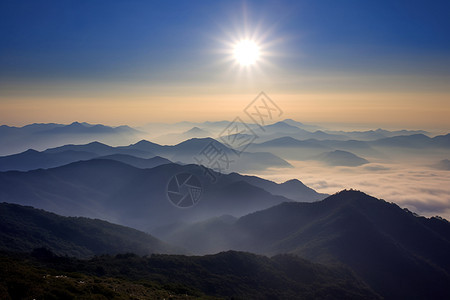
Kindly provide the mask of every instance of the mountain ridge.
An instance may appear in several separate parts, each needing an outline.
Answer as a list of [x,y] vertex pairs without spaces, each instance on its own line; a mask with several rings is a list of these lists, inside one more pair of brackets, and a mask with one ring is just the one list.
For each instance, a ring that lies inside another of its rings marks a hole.
[[45,247],[58,254],[85,258],[103,254],[115,254],[127,252],[133,252],[143,255],[157,252],[162,253],[186,253],[180,248],[170,246],[150,235],[131,228],[110,223],[102,220],[79,217],[66,217],[29,206],[6,203],[0,203],[0,225],[2,229],[0,233],[0,251],[30,252],[36,248]]
[[[67,216],[81,216],[104,219],[108,221],[144,230],[170,223],[175,220],[186,221],[210,217],[220,214],[229,214],[239,216],[286,201],[294,201],[282,195],[297,194],[295,200],[312,201],[325,197],[299,182],[289,189],[267,180],[243,176],[238,174],[221,174],[210,170],[210,174],[216,177],[217,181],[213,183],[203,167],[196,165],[181,165],[172,163],[164,164],[148,169],[141,169],[118,161],[103,159],[93,159],[73,163],[55,168],[34,170],[25,172],[14,171],[0,172],[0,200],[25,205],[30,205]],[[166,188],[170,178],[180,173],[193,174],[199,178],[202,185],[203,193],[202,200],[193,208],[184,211],[176,207],[168,200]],[[237,185],[232,183],[245,180],[249,185]]]
[[[160,238],[174,244],[180,242],[189,245],[188,241],[195,241],[202,237],[218,239],[214,244],[222,246],[211,249],[215,251],[230,249],[268,255],[275,255],[281,253],[292,253],[318,263],[331,264],[343,264],[349,267],[378,293],[387,299],[412,298],[447,298],[450,294],[448,287],[450,283],[450,222],[441,219],[420,217],[396,205],[355,190],[346,190],[330,196],[321,201],[309,203],[285,202],[267,209],[248,214],[229,224],[211,221],[206,227],[198,224],[196,228],[187,226],[173,228]],[[202,244],[196,243],[194,249],[202,254],[209,253],[208,249],[202,248]],[[398,282],[409,289],[398,288]]]
[[[231,149],[214,139],[210,138],[192,138],[175,145],[161,145],[145,140],[126,146],[113,147],[96,141],[91,143],[78,145],[70,144],[48,149],[44,151],[31,153],[26,151],[18,154],[0,157],[0,170],[30,170],[38,168],[46,168],[60,166],[69,163],[90,158],[89,159],[118,154],[136,156],[135,161],[139,158],[148,159],[152,157],[158,156],[172,161],[184,163],[202,163],[208,165],[205,158],[202,155],[209,146],[218,153],[219,157],[218,164],[221,172],[259,170],[263,170],[271,167],[292,168],[292,165],[283,159],[269,152],[242,152],[238,155]],[[71,159],[68,155],[59,163],[58,155],[62,152],[70,153],[66,151],[73,151],[72,153],[91,153],[80,158],[78,154]],[[212,166],[218,163],[211,162]],[[30,165],[27,167],[27,161]],[[145,165],[144,162],[139,165]]]

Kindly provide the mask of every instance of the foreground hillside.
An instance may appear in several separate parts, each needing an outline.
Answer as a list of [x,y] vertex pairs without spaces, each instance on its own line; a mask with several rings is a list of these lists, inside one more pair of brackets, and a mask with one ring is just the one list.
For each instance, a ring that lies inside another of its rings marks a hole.
[[139,231],[134,229],[113,224],[101,220],[84,218],[64,217],[45,211],[13,204],[0,203],[0,250],[9,251],[28,252],[36,248],[45,247],[58,254],[79,257],[89,257],[102,254],[115,254],[125,252],[134,252],[142,255],[153,253],[180,253],[180,250],[166,244],[148,234]]
[[311,263],[292,255],[282,255],[271,258],[240,252],[226,252],[209,256],[197,257],[166,255],[153,255],[149,257],[141,257],[131,254],[97,257],[90,260],[80,260],[64,257],[56,257],[46,249],[36,249],[31,255],[0,254],[0,268],[7,271],[0,274],[0,299],[32,298],[57,299],[85,298],[106,299],[202,299],[222,298],[233,299],[379,299],[379,297],[349,271],[343,268],[329,267]]

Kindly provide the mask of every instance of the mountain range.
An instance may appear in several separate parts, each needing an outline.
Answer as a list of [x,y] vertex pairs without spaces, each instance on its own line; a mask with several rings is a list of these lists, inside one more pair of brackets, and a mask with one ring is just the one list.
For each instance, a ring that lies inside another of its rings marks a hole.
[[287,135],[264,141],[258,140],[249,147],[250,151],[263,151],[272,153],[282,158],[290,160],[307,160],[317,158],[318,154],[335,151],[345,151],[357,156],[367,157],[371,157],[384,160],[401,158],[423,156],[425,152],[429,157],[447,157],[450,147],[450,134],[436,136],[431,138],[423,134],[415,134],[411,135],[398,136],[368,141],[360,140],[343,140],[327,139],[323,140],[312,138],[299,140],[292,135]]
[[[48,149],[44,151],[28,150],[18,154],[0,157],[0,171],[15,170],[25,171],[40,168],[47,168],[61,166],[73,162],[95,158],[105,158],[126,162],[131,162],[132,165],[145,168],[155,166],[159,163],[166,163],[170,161],[185,163],[202,163],[221,172],[240,171],[263,170],[270,167],[292,167],[288,162],[268,152],[243,152],[238,155],[231,149],[216,140],[209,138],[200,139],[194,138],[173,146],[161,145],[144,140],[131,145],[114,147],[97,142],[92,142],[88,144],[76,145],[71,144]],[[142,160],[152,158],[159,155],[161,159],[150,162]],[[210,148],[213,152],[208,153]],[[211,157],[216,157],[213,161]]]
[[[141,169],[118,161],[106,159],[95,159],[86,161],[82,161],[55,168],[34,170],[25,172],[15,171],[0,172],[0,201],[29,205],[67,216],[83,216],[102,219],[112,222],[144,230],[178,221],[194,221],[224,214],[239,216],[287,201],[313,201],[323,199],[326,195],[318,193],[296,180],[280,184],[252,176],[243,176],[236,173],[222,174],[205,169],[197,165],[163,164],[150,169]],[[199,178],[202,186],[202,198],[194,208],[184,210],[177,208],[168,200],[167,189],[170,178],[181,173],[193,174]],[[211,174],[216,180],[212,181]]]
[[281,253],[292,253],[316,262],[327,264],[343,264],[349,267],[378,293],[387,299],[447,299],[450,295],[450,257],[450,223],[444,219],[421,217],[399,207],[395,204],[380,200],[357,191],[343,191],[318,202],[312,203],[285,203],[235,219],[224,216],[189,225],[185,224],[160,229],[154,233],[159,237],[173,244],[183,245],[190,250],[199,253],[208,253],[231,249],[270,255]]
[[[448,256],[450,249],[450,222],[440,218],[423,218],[394,204],[370,196],[358,191],[349,190],[338,193],[318,202],[310,203],[287,202],[237,218],[224,216],[192,224],[178,224],[160,231],[166,241],[197,253],[217,252],[230,249],[274,256],[269,258],[252,254],[231,251],[199,257],[177,256],[152,256],[148,258],[140,258],[131,254],[112,257],[104,256],[86,261],[75,261],[67,258],[62,259],[46,254],[40,264],[66,272],[70,271],[101,276],[121,276],[127,278],[163,281],[170,279],[210,295],[231,297],[236,296],[306,298],[322,297],[360,299],[372,298],[397,299],[447,299],[450,294],[450,260]],[[2,215],[0,241],[4,251],[26,251],[37,246],[45,246],[61,254],[82,257],[104,252],[113,254],[128,249],[135,252],[147,253],[157,251],[183,251],[175,246],[170,246],[145,233],[99,220],[63,217],[37,209],[13,204],[0,204]],[[265,287],[258,293],[255,287],[261,284]],[[230,290],[231,283],[240,288]],[[216,282],[214,290],[207,287]]]
[[0,155],[7,155],[25,151],[30,148],[41,150],[62,145],[69,143],[86,143],[95,140],[113,144],[122,143],[128,143],[134,141],[144,133],[126,125],[113,127],[100,124],[91,124],[84,122],[74,122],[67,125],[54,123],[40,124],[36,123],[20,127],[15,127],[4,125],[0,125],[0,139],[2,142],[0,149]]
[[[3,143],[0,149],[0,155],[8,155],[24,151],[31,148],[40,151],[45,149],[64,145],[70,143],[87,143],[94,141],[115,145],[134,143],[142,139],[149,139],[162,144],[177,144],[192,138],[219,138],[230,123],[229,121],[220,121],[218,122],[204,122],[200,123],[190,122],[182,122],[173,124],[151,123],[141,127],[133,128],[125,125],[112,127],[100,124],[91,124],[84,122],[74,122],[70,124],[57,124],[53,123],[43,124],[32,124],[21,127],[15,127],[4,125],[0,125],[0,139]],[[266,125],[262,129],[256,124],[245,124],[257,134],[259,143],[287,136],[300,140],[316,139],[322,141],[328,140],[341,141],[357,140],[362,141],[372,141],[399,136],[421,135],[430,136],[428,132],[420,130],[404,130],[390,131],[381,129],[364,131],[333,131],[317,125],[305,124],[291,119],[287,119],[273,124]],[[351,151],[350,149],[335,149]],[[355,153],[362,156],[362,153]]]
[[[209,159],[205,154],[208,148],[216,149],[221,156],[220,162],[213,163],[208,167],[218,166],[215,171],[228,172],[243,172],[263,170],[273,167],[280,168],[293,167],[284,159],[301,160],[318,160],[333,166],[358,166],[370,161],[363,156],[375,157],[379,160],[398,156],[403,158],[408,156],[421,154],[425,151],[431,156],[441,157],[448,153],[450,146],[450,134],[430,138],[422,134],[417,135],[401,136],[366,142],[350,140],[346,141],[307,139],[309,140],[298,140],[289,136],[282,137],[260,143],[254,143],[249,146],[249,151],[243,152],[238,155],[231,149],[216,140],[209,138],[194,138],[175,145],[161,145],[144,140],[127,146],[110,146],[99,142],[77,145],[65,145],[40,151],[30,149],[21,153],[0,157],[0,171],[15,170],[25,171],[41,168],[51,168],[82,160],[105,157],[111,159],[131,163],[134,167],[147,168],[155,166],[159,163],[167,163],[171,161],[183,163],[208,163]],[[141,160],[152,158],[156,156],[163,158],[152,162]]]

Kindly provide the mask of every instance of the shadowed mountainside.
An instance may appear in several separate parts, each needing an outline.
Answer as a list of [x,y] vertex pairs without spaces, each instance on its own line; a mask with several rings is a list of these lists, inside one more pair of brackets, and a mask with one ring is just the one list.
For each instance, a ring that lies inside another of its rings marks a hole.
[[30,207],[21,206],[16,204],[0,203],[0,251],[29,252],[36,248],[45,247],[56,254],[80,257],[89,257],[102,254],[115,254],[129,252],[137,253],[141,255],[155,253],[182,253],[183,251],[162,242],[152,236],[134,229],[109,223],[101,220],[78,217],[65,217]]
[[[164,164],[151,169],[140,169],[113,160],[96,159],[88,161],[83,161],[56,168],[23,172],[14,171],[0,172],[0,201],[32,206],[68,216],[82,216],[104,219],[108,221],[144,230],[178,221],[197,221],[224,214],[239,216],[258,210],[264,209],[282,202],[295,200],[308,201],[323,199],[325,195],[317,193],[298,181],[280,184],[250,176],[243,176],[236,173],[229,174],[209,173],[215,176],[216,182],[198,165],[190,165]],[[202,187],[202,197],[195,207],[188,209],[181,209],[170,203],[167,197],[168,183],[173,176],[181,173],[195,174],[200,180]],[[296,199],[290,199],[285,196],[296,195]]]
[[[410,298],[431,299],[442,299],[450,297],[450,256],[450,223],[444,219],[420,217],[391,203],[386,202],[356,191],[343,191],[318,202],[312,203],[286,203],[233,220],[218,218],[195,224],[162,229],[156,233],[160,238],[175,244],[182,244],[198,253],[209,253],[226,249],[240,250],[272,255],[279,253],[294,253],[311,260],[327,264],[342,263],[350,267],[376,291],[388,299]],[[213,245],[206,243],[199,243],[201,239],[214,241]]]

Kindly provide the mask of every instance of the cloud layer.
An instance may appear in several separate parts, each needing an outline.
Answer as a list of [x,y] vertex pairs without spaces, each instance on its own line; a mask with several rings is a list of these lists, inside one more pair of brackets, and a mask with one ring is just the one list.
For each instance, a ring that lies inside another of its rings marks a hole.
[[289,161],[296,168],[289,170],[274,170],[257,175],[279,182],[292,178],[296,178],[318,191],[331,194],[341,190],[351,188],[360,190],[378,198],[381,198],[389,202],[393,202],[412,211],[425,216],[440,216],[450,220],[450,172],[432,169],[426,166],[400,163],[379,163],[350,168],[346,167],[328,167],[315,162],[307,161]]

